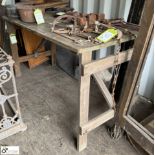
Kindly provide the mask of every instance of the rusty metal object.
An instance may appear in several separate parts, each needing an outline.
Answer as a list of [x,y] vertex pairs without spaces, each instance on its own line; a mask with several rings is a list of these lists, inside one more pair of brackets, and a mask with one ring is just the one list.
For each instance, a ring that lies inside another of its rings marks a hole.
[[97,21],[102,22],[105,20],[105,14],[103,13],[99,13],[97,16]]
[[[69,34],[69,39],[73,40],[74,42],[82,44],[82,42],[86,42],[99,43],[95,38],[97,38],[90,35],[92,33],[96,34],[96,36],[100,34],[106,30],[110,28],[114,28],[118,30],[118,32],[117,39],[121,39],[123,35],[123,33],[127,33],[133,35],[129,30],[124,28],[125,26],[130,27],[133,29],[137,29],[137,25],[131,25],[127,23],[125,23],[123,19],[119,18],[120,19],[111,19],[109,20],[105,19],[105,14],[93,14],[95,13],[88,14],[84,14],[77,12],[72,12],[68,11],[66,15],[61,16],[55,19],[52,26],[52,32],[54,32],[58,34],[65,34],[65,38],[67,34],[68,36]],[[80,41],[74,41],[76,40],[72,38],[72,35],[75,36],[82,38]],[[65,25],[58,25],[58,23],[64,24],[63,23],[61,23],[62,18],[65,22]]]
[[92,13],[87,15],[88,21],[89,26],[90,25],[94,25],[96,20],[97,20],[97,15]]
[[[51,32],[55,32],[56,30],[55,31],[56,24],[58,24],[62,19],[66,19],[69,18],[69,19],[73,19],[74,23],[74,25],[72,30],[74,33],[76,26],[77,28],[77,17],[70,15],[62,15],[64,16],[60,16],[56,18],[53,22],[51,30],[53,31]],[[66,33],[68,32],[70,31],[66,31]],[[64,29],[64,31],[65,31],[65,30]]]
[[[86,42],[81,39],[77,39],[76,37],[76,39],[71,37],[68,35],[61,33],[63,34],[58,33],[59,35],[72,41],[77,44],[81,44],[82,45],[87,42],[88,42],[86,39]],[[55,31],[55,33],[56,33],[56,32]]]
[[35,19],[33,13],[34,11],[31,9],[18,9],[19,14],[22,21],[29,23],[31,23],[35,22]]
[[84,17],[79,17],[78,20],[79,25],[84,26],[87,24],[87,19],[84,15]]
[[40,7],[39,5],[34,5],[34,3],[30,2],[32,3],[27,2],[29,3],[25,3],[19,2],[21,3],[17,3],[16,6],[17,9],[19,13],[21,20],[25,22],[31,23],[35,22],[34,11],[36,8],[40,8],[41,9],[43,14],[45,13],[45,9]]
[[46,3],[41,3],[44,1],[42,0],[36,0],[32,1],[22,2],[16,3],[16,6],[22,21],[31,23],[35,22],[34,14],[34,10],[38,8],[41,9],[43,14],[45,13],[45,9],[53,7],[57,7],[59,8],[63,7],[67,5],[67,2],[63,1],[65,2],[59,1],[61,2],[57,2],[56,0],[51,1],[53,2],[48,3],[44,2]]
[[92,41],[92,36],[84,34],[85,33],[80,33],[75,35],[77,36],[87,40],[88,41]]

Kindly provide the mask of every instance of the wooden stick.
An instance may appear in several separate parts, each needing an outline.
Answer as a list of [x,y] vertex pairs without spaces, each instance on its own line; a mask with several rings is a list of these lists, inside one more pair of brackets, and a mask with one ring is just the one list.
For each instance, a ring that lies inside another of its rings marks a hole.
[[112,96],[106,86],[103,80],[102,79],[101,75],[100,77],[100,72],[98,73],[93,74],[94,77],[102,93],[105,98],[106,102],[107,101],[109,108],[113,108],[114,105],[113,101]]
[[[79,126],[81,126],[87,123],[88,122],[89,108],[89,102],[90,86],[90,77],[89,75],[87,76],[81,76],[80,83],[79,100],[80,98],[79,104],[80,108],[79,106],[79,113],[80,111],[79,118],[80,116],[79,121]],[[79,134],[77,147],[79,151],[81,151],[87,147],[87,134],[83,135],[81,135]],[[87,51],[89,52],[81,54],[80,55],[80,68],[81,66],[81,65],[87,63],[91,61],[92,57],[92,52]]]
[[[16,76],[19,77],[21,76],[20,62],[19,59],[18,48],[17,43],[11,43],[11,39],[10,42],[11,50],[12,54],[11,52],[13,60],[15,61],[14,68]],[[9,34],[9,36],[13,34],[14,34],[16,38],[16,29],[14,25],[7,22],[7,30]]]
[[91,120],[87,123],[85,125],[81,126],[81,132],[82,136],[84,134],[90,133],[89,132],[98,127],[109,120],[113,118],[114,118],[114,110],[110,109],[112,110],[109,110],[100,115],[95,118]]
[[56,44],[55,43],[51,43],[51,60],[52,66],[55,65],[56,65]]
[[[30,58],[34,58],[35,56],[35,54],[30,54],[32,55],[22,56],[19,58],[19,62],[27,62]],[[51,56],[51,51],[48,51],[44,52],[38,53],[38,56],[44,55],[49,56]]]

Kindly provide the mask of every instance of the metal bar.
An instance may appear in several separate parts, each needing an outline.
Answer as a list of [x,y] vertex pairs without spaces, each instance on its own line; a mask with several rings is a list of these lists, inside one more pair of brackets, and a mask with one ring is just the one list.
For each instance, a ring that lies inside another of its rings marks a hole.
[[[13,103],[9,97],[7,100],[14,113],[16,113],[17,110],[16,109]],[[7,96],[7,94],[3,86],[0,87],[2,92],[5,96]]]

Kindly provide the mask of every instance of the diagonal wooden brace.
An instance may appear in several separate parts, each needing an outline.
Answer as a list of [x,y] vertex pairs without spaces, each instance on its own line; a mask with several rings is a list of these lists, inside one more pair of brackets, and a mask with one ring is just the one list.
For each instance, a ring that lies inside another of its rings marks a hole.
[[100,72],[93,74],[94,77],[101,91],[103,96],[104,96],[106,101],[107,101],[109,108],[112,109],[114,104],[113,103],[112,95],[110,93],[104,82],[100,73]]

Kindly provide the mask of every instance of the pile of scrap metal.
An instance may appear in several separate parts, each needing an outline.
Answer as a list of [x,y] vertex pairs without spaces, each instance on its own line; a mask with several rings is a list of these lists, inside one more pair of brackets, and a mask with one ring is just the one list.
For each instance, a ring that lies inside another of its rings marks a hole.
[[[64,14],[66,15],[62,15],[56,18],[55,19],[52,24],[52,32],[54,32],[67,38],[77,43],[82,44],[85,42],[100,43],[102,43],[100,41],[96,39],[96,37],[105,31],[110,28],[114,28],[118,30],[118,36],[119,38],[124,34],[134,35],[133,31],[137,31],[139,30],[139,26],[134,24],[128,23],[127,23],[122,19],[109,19],[109,20],[105,18],[105,14],[98,14],[92,13],[88,14],[84,14],[77,12],[71,11],[69,11]],[[79,40],[75,39],[76,36],[77,38],[78,36]]]

